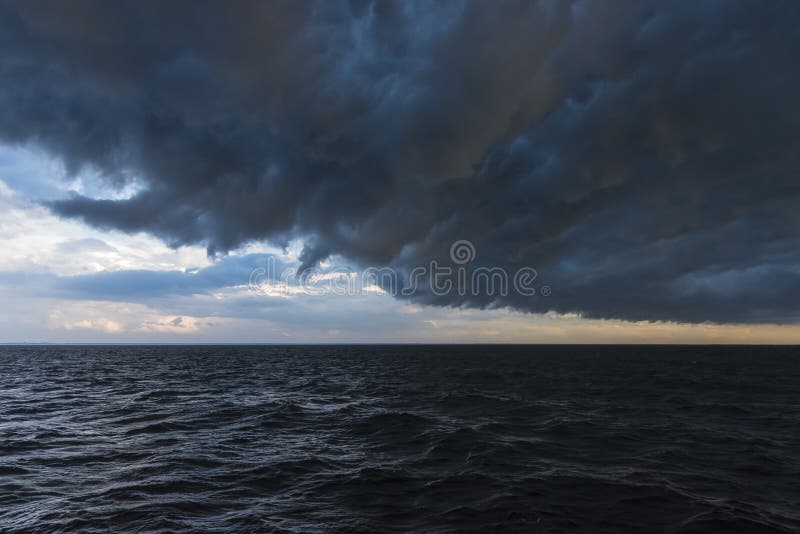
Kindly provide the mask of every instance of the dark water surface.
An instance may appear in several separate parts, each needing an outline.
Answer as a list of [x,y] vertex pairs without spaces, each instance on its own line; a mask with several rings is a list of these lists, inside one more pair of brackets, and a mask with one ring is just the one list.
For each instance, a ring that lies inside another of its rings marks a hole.
[[0,347],[0,532],[102,531],[281,532],[357,531],[686,532],[800,532],[800,349],[789,347],[361,346],[315,347],[88,347]]

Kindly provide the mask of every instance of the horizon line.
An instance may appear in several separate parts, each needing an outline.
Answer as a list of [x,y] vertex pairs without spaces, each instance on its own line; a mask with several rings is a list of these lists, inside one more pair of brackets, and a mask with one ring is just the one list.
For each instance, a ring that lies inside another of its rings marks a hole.
[[272,342],[0,342],[0,347],[21,346],[168,346],[241,346],[245,347],[296,346],[533,346],[551,347],[558,346],[629,346],[652,347],[800,347],[800,343],[724,343],[629,343],[625,342],[615,343],[570,342],[560,343],[534,343],[498,342],[339,342],[294,342],[290,343]]

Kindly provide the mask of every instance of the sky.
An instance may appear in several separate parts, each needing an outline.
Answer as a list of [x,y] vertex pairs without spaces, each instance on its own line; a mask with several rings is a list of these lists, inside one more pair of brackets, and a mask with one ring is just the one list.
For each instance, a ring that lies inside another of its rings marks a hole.
[[800,5],[793,1],[434,2],[128,2],[84,0],[73,2],[0,2],[0,342],[345,343],[349,342],[650,343],[800,343],[800,65]]

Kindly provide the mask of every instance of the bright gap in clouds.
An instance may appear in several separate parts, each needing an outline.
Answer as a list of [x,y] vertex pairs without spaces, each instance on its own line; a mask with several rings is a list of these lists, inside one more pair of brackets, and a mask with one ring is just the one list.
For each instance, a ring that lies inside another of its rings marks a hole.
[[170,249],[159,240],[144,234],[127,235],[120,232],[95,229],[76,221],[68,221],[57,218],[36,202],[36,198],[10,185],[6,179],[7,167],[0,169],[0,237],[4,252],[0,258],[0,270],[5,272],[32,273],[45,273],[57,276],[66,276],[111,270],[133,270],[137,269],[160,270],[182,269],[202,267],[210,264],[204,250],[199,247],[181,247],[177,249]]
[[7,187],[27,197],[41,201],[65,198],[72,194],[77,194],[96,199],[120,200],[129,199],[145,188],[144,182],[131,173],[125,173],[110,181],[99,170],[85,167],[71,173],[62,162],[32,145],[16,146],[0,145],[0,173]]

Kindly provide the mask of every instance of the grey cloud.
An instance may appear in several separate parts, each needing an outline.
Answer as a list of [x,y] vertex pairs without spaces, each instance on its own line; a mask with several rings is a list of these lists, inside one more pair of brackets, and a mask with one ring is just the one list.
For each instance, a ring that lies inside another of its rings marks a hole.
[[[94,168],[115,188],[135,180],[145,188],[128,200],[105,200],[76,196],[50,203],[56,213],[101,227],[150,232],[174,245],[200,243],[219,255],[255,239],[284,244],[296,236],[308,242],[302,258],[304,269],[333,253],[362,265],[391,266],[405,273],[433,259],[446,263],[451,242],[468,238],[479,251],[473,266],[536,267],[540,281],[553,287],[552,297],[435,296],[424,288],[411,298],[430,304],[582,313],[587,316],[638,320],[795,322],[798,318],[800,127],[799,5],[793,2],[718,1],[519,2],[101,2],[0,2],[0,138],[7,143],[34,143],[64,160],[68,169]],[[109,274],[107,292],[118,282]]]
[[43,286],[51,296],[86,299],[133,301],[198,294],[209,294],[222,289],[237,286],[247,286],[254,269],[264,267],[269,257],[275,270],[269,273],[277,278],[288,265],[276,256],[257,254],[248,254],[227,257],[210,266],[201,269],[185,271],[124,270],[114,271],[104,271],[90,274],[60,277],[50,277],[40,276],[39,280],[49,279]]

